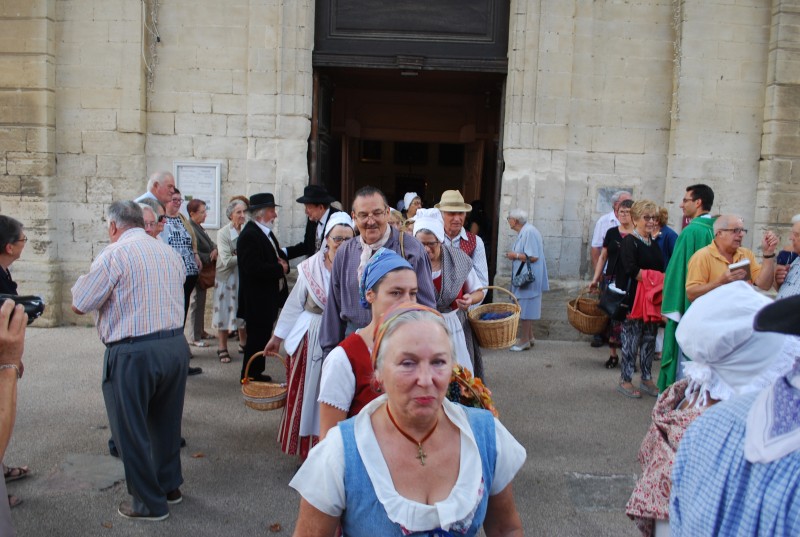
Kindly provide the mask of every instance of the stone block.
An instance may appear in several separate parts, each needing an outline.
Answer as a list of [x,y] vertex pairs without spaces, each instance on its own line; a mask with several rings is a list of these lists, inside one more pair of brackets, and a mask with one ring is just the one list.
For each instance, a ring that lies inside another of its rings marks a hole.
[[145,146],[145,136],[138,133],[100,132],[89,131],[81,133],[83,149],[85,153],[101,155],[113,155],[128,156],[143,153]]
[[591,149],[598,152],[617,153],[644,153],[644,130],[635,128],[621,128],[603,127],[594,130],[592,141]]
[[226,118],[224,115],[216,114],[191,114],[179,113],[175,115],[175,133],[179,135],[196,135],[200,134],[221,136],[225,134],[227,129]]
[[[192,136],[188,135],[176,136],[147,135],[146,152],[148,157],[152,156],[159,157],[169,157],[177,159],[186,158],[192,155],[193,147]],[[170,164],[167,169],[172,169]]]
[[47,176],[55,174],[55,155],[51,153],[8,152],[6,155],[6,170],[9,175],[30,176]]
[[198,93],[191,96],[192,102],[192,112],[195,114],[210,114],[212,111],[211,99],[211,95],[206,93],[202,94]]
[[143,110],[133,109],[134,110],[125,109],[117,111],[117,129],[119,132],[130,133],[143,133],[146,131],[147,117],[147,112]]
[[174,91],[185,92],[232,93],[232,76],[230,70],[198,69],[175,69],[171,77],[162,81],[166,89]]
[[566,170],[569,172],[578,172],[594,174],[614,174],[614,155],[580,152],[567,152]]
[[244,137],[247,133],[247,117],[243,115],[229,115],[227,118],[227,129],[226,134],[230,137]]
[[247,154],[247,141],[244,137],[210,136],[193,136],[193,153],[195,157],[205,159],[244,158]]
[[46,55],[40,54],[32,55],[12,55],[0,56],[0,87],[11,88],[40,88],[48,86],[48,81],[53,79],[49,77],[53,70],[53,66]]
[[277,129],[277,137],[280,138],[296,140],[307,140],[310,134],[311,125],[309,119],[301,116],[287,116],[281,115],[277,117],[276,125]]
[[11,151],[15,151],[19,152],[27,150],[27,142],[26,131],[24,128],[9,126],[2,126],[0,129],[0,152]]
[[60,67],[56,73],[56,86],[60,88],[81,88],[85,87],[96,88],[114,88],[118,87],[117,83],[119,71],[101,66],[73,65]]
[[54,15],[51,11],[52,5],[48,2],[37,2],[29,0],[4,0],[0,5],[0,17],[5,18],[18,18],[22,19],[29,18],[43,18]]
[[139,47],[141,43],[141,22],[138,20],[134,21],[126,20],[115,20],[113,21],[108,21],[109,43],[116,43],[137,44]]
[[40,53],[45,54],[49,52],[47,37],[50,24],[46,18],[33,18],[29,19],[15,18],[4,19],[0,17],[0,49],[9,54],[29,54]]
[[247,120],[248,136],[259,137],[273,137],[276,135],[277,117],[273,115],[259,114],[249,114]]
[[246,114],[248,109],[248,99],[246,95],[222,94],[216,94],[211,96],[211,112],[217,114]]
[[136,185],[136,190],[140,193],[144,192],[146,183],[145,155],[115,156],[98,155],[96,158],[97,162],[97,175],[103,177],[108,177],[112,178],[119,177]]
[[109,23],[106,21],[93,21],[93,13],[91,16],[84,18],[57,22],[55,26],[55,38],[57,43],[79,43],[94,42],[100,44],[108,42],[110,38],[109,31]]
[[170,135],[175,134],[175,118],[173,113],[153,112],[147,113],[147,130],[148,134]]
[[245,179],[246,183],[250,185],[247,192],[252,193],[259,191],[253,188],[252,183],[270,183],[274,184],[275,176],[276,164],[274,160],[260,160],[248,159],[246,163],[246,175]]
[[[19,176],[13,176],[2,173],[0,176],[0,196],[13,195],[19,195],[21,187],[21,180]],[[5,170],[5,160],[3,157],[2,165],[2,169]]]
[[57,173],[59,176],[82,177],[92,177],[96,175],[98,171],[97,162],[97,157],[93,155],[62,154],[57,156]]
[[[42,176],[24,175],[20,177],[20,195],[23,200],[27,198],[32,198],[38,201],[39,200],[51,197],[55,194],[54,182],[54,178],[50,176]],[[54,170],[54,164],[49,164]],[[53,157],[51,161],[55,160]]]
[[115,110],[111,109],[81,109],[59,108],[56,113],[56,123],[59,129],[74,130],[108,131],[117,129],[117,115]]

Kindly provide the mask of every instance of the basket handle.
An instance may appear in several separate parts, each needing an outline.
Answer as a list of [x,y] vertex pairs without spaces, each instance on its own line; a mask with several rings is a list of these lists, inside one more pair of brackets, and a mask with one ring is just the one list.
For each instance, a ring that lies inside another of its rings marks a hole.
[[510,295],[517,307],[519,307],[519,303],[516,297],[512,292],[508,290],[503,287],[497,286],[485,286],[487,287],[482,287],[481,290],[495,289],[498,290],[502,291]]
[[576,303],[583,297],[588,294],[599,294],[599,289],[596,291],[591,291],[589,287],[585,287],[580,290],[577,297]]
[[248,383],[249,368],[253,360],[261,356],[272,356],[278,359],[283,365],[285,368],[286,364],[284,358],[280,354],[272,352],[264,353],[262,350],[253,354],[249,359],[245,367],[244,375],[242,380],[242,384]]

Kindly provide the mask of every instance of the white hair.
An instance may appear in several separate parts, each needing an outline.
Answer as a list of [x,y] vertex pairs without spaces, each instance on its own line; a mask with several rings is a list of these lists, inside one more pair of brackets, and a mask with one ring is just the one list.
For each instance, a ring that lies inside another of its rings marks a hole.
[[517,208],[510,210],[508,217],[512,219],[516,220],[520,223],[523,224],[527,223],[528,213],[522,209]]
[[154,172],[149,178],[147,185],[147,190],[151,192],[156,183],[161,183],[166,176],[172,176],[172,173],[168,171],[160,171],[158,172]]
[[628,195],[630,197],[631,193],[625,190],[621,190],[616,192],[612,195],[611,200],[612,205],[614,205],[618,203],[623,195]]
[[800,222],[800,214],[799,214],[792,216],[791,223],[794,224]]
[[726,214],[724,215],[720,215],[715,221],[713,225],[713,230],[715,235],[723,229],[728,229],[732,221],[737,220],[743,220],[740,216],[731,214]]

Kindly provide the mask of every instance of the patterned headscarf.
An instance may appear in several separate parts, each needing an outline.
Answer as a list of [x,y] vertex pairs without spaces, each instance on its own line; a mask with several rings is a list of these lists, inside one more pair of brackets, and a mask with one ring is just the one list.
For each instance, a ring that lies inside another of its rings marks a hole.
[[388,330],[392,326],[405,314],[414,311],[424,311],[432,313],[441,318],[442,314],[434,309],[418,303],[406,302],[396,306],[384,313],[375,329],[373,340],[374,342],[371,357],[371,362],[375,370],[380,347],[384,337]]
[[402,268],[413,269],[412,265],[402,257],[392,250],[382,247],[376,251],[366,264],[360,279],[359,292],[360,305],[365,309],[369,309],[370,305],[366,299],[366,292],[371,289],[381,278],[391,271]]

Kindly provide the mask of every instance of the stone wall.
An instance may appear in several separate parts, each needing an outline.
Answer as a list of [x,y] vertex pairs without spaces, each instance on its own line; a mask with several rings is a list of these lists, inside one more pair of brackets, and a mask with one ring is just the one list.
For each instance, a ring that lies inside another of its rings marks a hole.
[[[144,190],[147,175],[180,160],[207,159],[222,160],[222,198],[266,190],[275,192],[280,204],[280,236],[288,244],[301,240],[305,216],[295,201],[308,179],[306,158],[311,113],[314,4],[311,0],[103,0],[7,0],[0,5],[0,60],[0,211],[20,217],[32,238],[13,270],[23,291],[43,293],[50,303],[46,322],[79,321],[67,309],[70,286],[107,242],[103,213],[110,200],[134,197]],[[716,211],[741,213],[753,231],[786,223],[798,207],[798,67],[800,0],[512,0],[511,5],[508,72],[502,145],[505,167],[500,205],[499,252],[509,249],[513,236],[503,219],[511,207],[525,208],[543,235],[552,289],[545,302],[543,330],[564,338],[565,304],[590,269],[588,244],[595,219],[607,209],[596,201],[599,189],[631,188],[636,198],[650,198],[669,207],[673,224],[680,225],[678,204],[688,183],[707,182],[717,193]],[[498,283],[507,282],[509,266],[500,257]]]

